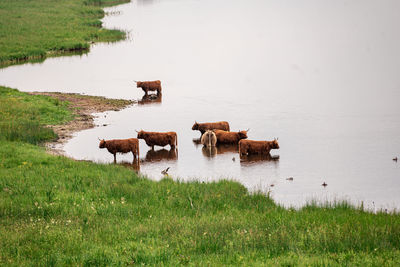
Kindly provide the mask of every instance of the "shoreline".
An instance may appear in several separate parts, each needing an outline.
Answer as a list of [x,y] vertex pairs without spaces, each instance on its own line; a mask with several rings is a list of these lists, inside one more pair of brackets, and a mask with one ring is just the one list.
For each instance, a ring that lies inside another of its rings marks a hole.
[[[28,63],[42,62],[47,58],[61,56],[67,56],[73,54],[82,54],[90,52],[91,45],[95,43],[115,42],[127,39],[126,38],[128,32],[117,29],[108,29],[102,26],[102,21],[107,14],[104,10],[104,8],[125,4],[132,0],[80,0],[70,1],[71,3],[48,4],[44,4],[40,1],[35,4],[30,4],[30,2],[25,0],[25,2],[19,3],[20,8],[17,14],[7,3],[3,7],[5,11],[10,11],[11,16],[2,16],[6,18],[0,22],[4,23],[5,28],[10,24],[17,25],[23,29],[24,35],[17,34],[16,38],[24,38],[25,42],[25,46],[18,50],[10,49],[9,53],[0,53],[0,69],[14,65],[18,65]],[[69,36],[71,32],[67,31],[59,31],[60,27],[64,27],[66,25],[55,25],[46,29],[45,33],[49,32],[53,34],[46,37],[51,40],[55,44],[49,45],[40,41],[36,43],[36,38],[31,37],[42,34],[38,29],[32,29],[32,25],[36,24],[40,25],[44,24],[53,25],[54,21],[50,14],[57,13],[59,9],[64,10],[68,28],[74,29],[73,34],[76,38],[67,37],[68,41],[50,37],[57,35],[61,36],[65,35]],[[47,9],[47,14],[39,19],[31,14],[34,14],[44,9]],[[15,42],[3,42],[5,43],[1,48],[6,48],[16,46]],[[76,20],[77,17],[84,17],[86,19]],[[5,37],[9,33],[2,31]]]
[[94,113],[100,113],[108,111],[119,111],[138,102],[133,100],[111,99],[105,97],[84,95],[73,93],[49,92],[30,92],[29,95],[39,95],[48,96],[63,101],[67,101],[69,104],[68,108],[72,111],[74,118],[70,121],[64,124],[58,125],[47,125],[47,127],[51,128],[58,136],[57,140],[44,143],[47,152],[54,155],[62,156],[66,156],[63,148],[66,142],[72,138],[74,133],[95,127],[94,120],[95,117]]

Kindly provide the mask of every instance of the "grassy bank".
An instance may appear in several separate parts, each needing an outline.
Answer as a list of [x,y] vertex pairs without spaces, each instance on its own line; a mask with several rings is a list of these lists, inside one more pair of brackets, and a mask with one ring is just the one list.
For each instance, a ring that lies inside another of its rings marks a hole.
[[[243,186],[234,182],[223,181],[209,184],[195,182],[191,183],[176,182],[170,179],[155,182],[137,176],[134,172],[119,166],[79,162],[65,158],[48,155],[43,148],[33,144],[53,136],[30,138],[6,134],[10,127],[1,126],[0,131],[0,253],[0,264],[17,266],[32,265],[56,266],[63,265],[94,265],[98,266],[140,264],[161,265],[190,265],[194,266],[211,265],[268,265],[341,266],[346,265],[369,266],[397,266],[400,262],[400,214],[372,214],[342,203],[324,207],[308,206],[299,211],[281,208],[263,194],[249,194]],[[32,96],[7,88],[1,88],[0,119],[11,118],[14,122],[37,121],[39,125],[27,135],[35,135],[46,123],[59,123],[71,119],[68,104],[43,96]]]
[[51,129],[43,127],[45,125],[51,125],[60,124],[72,120],[73,116],[71,112],[67,108],[69,104],[50,97],[33,96],[11,89],[0,86],[0,139],[12,141],[23,141],[28,143],[35,144],[56,138],[56,136]]
[[90,42],[113,41],[119,40],[125,37],[125,33],[117,30],[109,30],[101,28],[101,23],[100,19],[104,16],[104,12],[100,6],[115,4],[125,2],[129,2],[129,0],[60,0],[56,1],[52,0],[0,0],[0,66],[8,65],[23,60],[43,59],[47,56],[56,55],[60,53],[80,52],[89,50]]

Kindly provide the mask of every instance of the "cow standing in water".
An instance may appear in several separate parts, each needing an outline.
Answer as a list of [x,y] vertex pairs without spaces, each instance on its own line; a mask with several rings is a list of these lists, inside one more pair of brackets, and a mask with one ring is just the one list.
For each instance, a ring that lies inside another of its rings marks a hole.
[[242,156],[255,154],[260,155],[270,155],[270,150],[273,149],[279,149],[279,145],[277,139],[275,139],[272,141],[259,141],[247,140],[243,139],[239,141],[239,155]]
[[206,147],[211,147],[215,146],[217,142],[217,138],[215,133],[213,131],[209,130],[208,130],[202,135],[201,140],[201,144]]
[[139,144],[138,139],[134,138],[129,138],[131,139],[120,139],[106,140],[102,139],[99,144],[99,148],[107,148],[107,149],[114,157],[114,163],[116,163],[116,153],[125,153],[132,152],[133,156],[133,161],[135,161],[135,159],[139,157]]
[[174,149],[177,145],[177,136],[176,132],[147,132],[142,130],[138,132],[137,133],[137,138],[140,139],[144,139],[147,145],[151,147],[152,147],[153,151],[155,145],[163,147],[167,145],[170,145],[171,149]]
[[235,132],[231,132],[222,130],[214,130],[217,140],[218,145],[221,144],[238,144],[240,140],[245,139],[247,139],[247,134],[248,130],[244,131]]
[[155,80],[157,81],[135,81],[137,85],[137,88],[141,88],[145,93],[146,97],[147,96],[149,91],[157,91],[157,95],[160,95],[161,93],[162,88],[161,87],[161,81],[159,80]]
[[230,127],[228,122],[224,121],[219,121],[221,122],[202,123],[197,123],[196,121],[192,127],[192,130],[198,130],[200,131],[202,135],[206,132],[204,131],[218,129],[226,131],[230,131]]

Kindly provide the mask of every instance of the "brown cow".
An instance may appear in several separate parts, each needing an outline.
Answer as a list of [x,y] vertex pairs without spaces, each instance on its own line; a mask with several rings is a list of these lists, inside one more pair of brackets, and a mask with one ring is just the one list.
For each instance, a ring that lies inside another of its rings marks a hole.
[[176,132],[147,132],[142,130],[138,132],[137,133],[137,138],[140,139],[144,139],[147,145],[152,147],[153,151],[155,145],[162,146],[170,145],[171,149],[175,148],[177,145],[177,136]]
[[238,142],[242,139],[247,139],[247,131],[249,130],[236,132],[232,132],[221,130],[214,130],[214,132],[217,138],[217,143],[220,144],[238,144]]
[[279,145],[277,139],[272,140],[274,141],[262,141],[244,140],[240,140],[239,143],[239,155],[242,156],[250,154],[260,154],[258,155],[265,154],[269,154],[271,149],[279,149]]
[[107,148],[107,149],[110,153],[114,155],[114,162],[116,162],[116,153],[125,153],[132,152],[133,156],[133,161],[135,161],[136,157],[139,157],[139,143],[138,139],[134,138],[129,138],[131,139],[124,139],[104,140],[105,139],[100,140],[99,148]]
[[161,89],[162,91],[161,84],[160,80],[155,80],[157,81],[135,81],[137,85],[137,88],[141,88],[145,93],[145,95],[148,95],[148,91],[157,91],[157,94],[161,94]]
[[197,123],[196,121],[192,127],[192,130],[199,130],[203,135],[206,130],[211,130],[218,129],[226,131],[230,131],[229,123],[225,121],[219,121],[221,122],[205,123]]
[[213,131],[209,130],[208,130],[202,135],[201,140],[201,144],[204,146],[208,147],[215,146],[217,142],[217,138],[215,133]]

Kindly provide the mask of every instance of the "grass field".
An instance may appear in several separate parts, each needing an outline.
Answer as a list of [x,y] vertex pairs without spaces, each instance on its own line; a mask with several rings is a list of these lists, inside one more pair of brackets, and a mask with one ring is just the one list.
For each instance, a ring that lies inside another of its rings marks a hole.
[[[261,193],[249,194],[244,186],[236,182],[224,181],[209,183],[194,182],[185,183],[166,178],[159,182],[149,180],[122,166],[98,164],[49,155],[41,144],[56,137],[53,131],[45,126],[63,123],[74,119],[68,103],[45,96],[35,96],[0,86],[0,266],[117,266],[136,265],[169,266],[185,265],[196,266],[400,266],[400,214],[380,212],[374,214],[341,202],[322,205],[311,204],[299,210],[285,209],[275,204],[273,200]],[[98,7],[100,1],[0,0],[0,60],[4,61],[45,56],[50,51],[61,51],[84,47],[91,40],[118,40],[124,33],[100,29],[98,19],[104,14]]]
[[62,53],[80,52],[89,50],[90,42],[110,42],[123,39],[125,37],[125,33],[118,30],[109,30],[101,28],[101,23],[100,19],[104,16],[104,12],[100,6],[128,2],[128,0],[56,0],[0,0],[0,66],[8,65],[23,60],[43,59],[47,56]]
[[[29,95],[9,88],[0,87],[0,119],[4,123],[0,129],[0,252],[0,264],[19,266],[37,265],[48,266],[72,265],[99,266],[141,264],[173,266],[177,265],[208,266],[223,265],[340,266],[346,265],[365,266],[397,266],[400,262],[400,215],[383,213],[373,214],[343,203],[326,204],[322,207],[310,205],[300,210],[285,209],[276,205],[269,197],[262,194],[249,194],[243,186],[235,182],[225,181],[210,183],[191,182],[185,183],[166,178],[159,183],[140,177],[133,171],[117,165],[104,165],[77,161],[47,154],[44,148],[34,144],[55,137],[47,132],[42,135],[43,125],[66,122],[72,118],[67,103],[47,97]],[[18,131],[33,121],[38,123],[22,135],[8,133]]]

